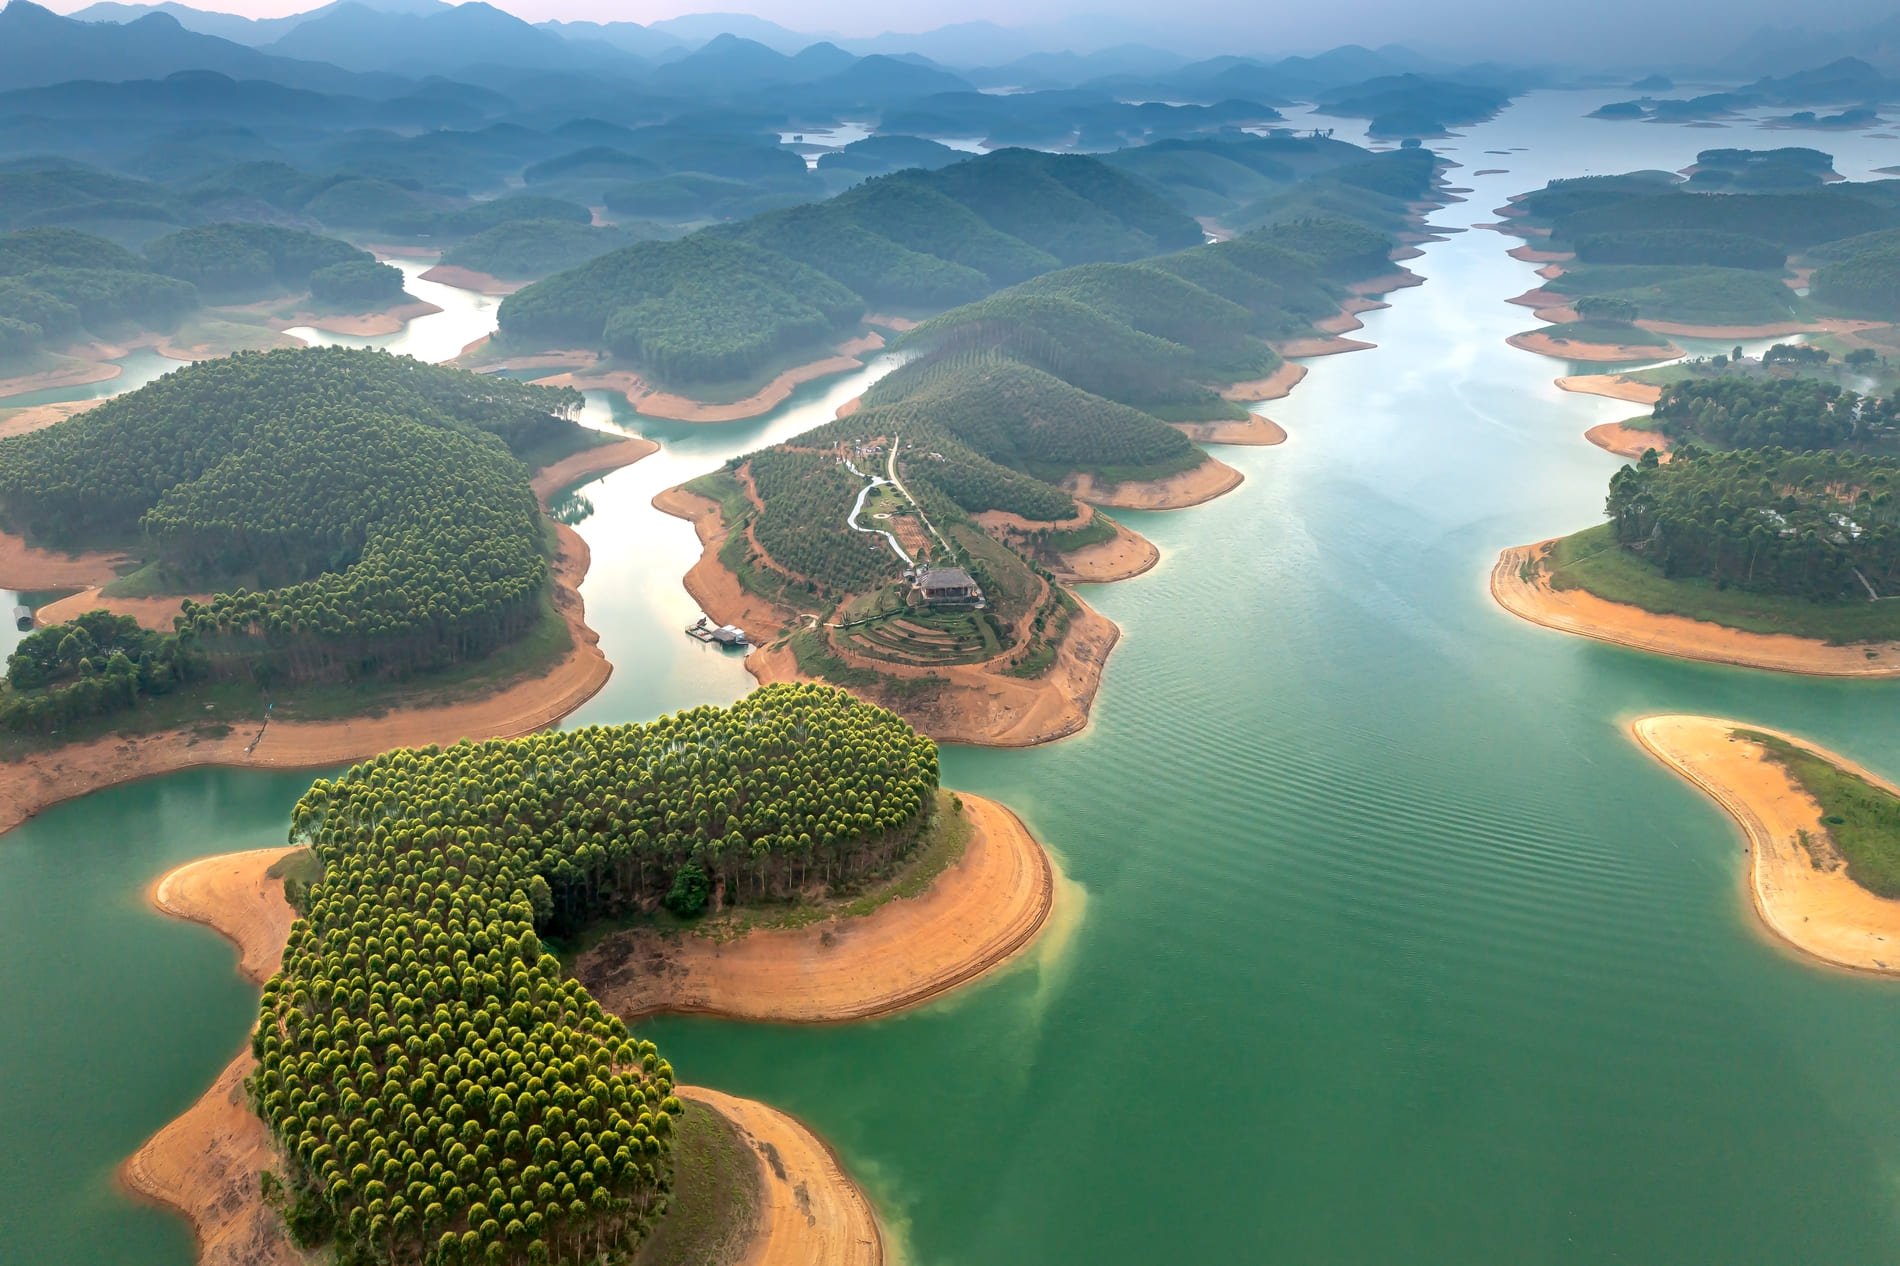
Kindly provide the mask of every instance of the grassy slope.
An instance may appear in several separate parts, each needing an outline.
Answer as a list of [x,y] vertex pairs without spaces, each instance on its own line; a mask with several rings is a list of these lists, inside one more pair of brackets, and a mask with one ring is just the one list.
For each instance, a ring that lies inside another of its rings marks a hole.
[[741,1258],[760,1213],[761,1179],[756,1158],[733,1126],[720,1114],[695,1105],[677,1120],[672,1149],[674,1179],[667,1211],[633,1256],[631,1266],[730,1266]]
[[1735,735],[1761,745],[1821,807],[1830,838],[1846,862],[1849,876],[1862,887],[1884,898],[1900,898],[1900,798],[1805,749],[1777,737],[1749,730],[1737,730]]
[[1581,588],[1600,597],[1658,613],[1680,615],[1752,632],[1790,634],[1840,644],[1900,638],[1900,602],[1819,603],[1731,589],[1722,590],[1707,581],[1692,579],[1672,580],[1628,551],[1615,547],[1611,526],[1606,523],[1561,539],[1552,549],[1549,566],[1553,588]]
[[1534,331],[1553,340],[1600,345],[1663,348],[1669,346],[1667,337],[1627,322],[1579,321],[1549,325]]

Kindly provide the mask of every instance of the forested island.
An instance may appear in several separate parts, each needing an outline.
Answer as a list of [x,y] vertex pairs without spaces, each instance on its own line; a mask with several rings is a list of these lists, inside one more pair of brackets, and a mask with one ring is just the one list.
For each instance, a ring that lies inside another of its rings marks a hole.
[[1737,820],[1748,840],[1751,903],[1764,924],[1790,945],[1824,962],[1859,970],[1889,973],[1900,970],[1892,948],[1900,923],[1900,788],[1837,755],[1787,734],[1732,722],[1693,716],[1655,716],[1636,721],[1631,730],[1644,749],[1715,799]]
[[1852,332],[1900,316],[1891,299],[1897,278],[1893,243],[1900,232],[1900,181],[1838,182],[1829,155],[1811,149],[1764,150],[1704,150],[1686,182],[1671,173],[1651,172],[1557,180],[1502,207],[1500,230],[1528,239],[1521,253],[1542,263],[1543,285],[1515,299],[1552,323],[1512,338],[1513,344],[1562,359],[1624,361],[1680,356],[1668,336],[1735,338],[1803,332]]
[[[0,518],[24,548],[79,552],[96,562],[99,611],[31,634],[11,657],[0,701],[0,726],[30,744],[171,725],[213,703],[233,717],[262,717],[265,703],[318,717],[368,708],[402,682],[453,679],[470,685],[536,669],[568,652],[571,634],[552,606],[550,558],[556,547],[530,484],[530,472],[606,442],[568,419],[579,394],[442,368],[378,352],[304,349],[241,354],[188,367],[54,427],[0,441]],[[121,599],[151,627],[109,611]]]
[[[847,686],[904,714],[935,737],[1009,745],[1042,742],[1080,729],[1117,631],[1066,588],[1068,582],[1117,580],[1153,565],[1156,551],[1104,511],[1187,507],[1234,488],[1240,476],[1188,437],[1274,442],[1243,405],[1298,380],[1274,345],[1310,341],[1315,329],[1366,294],[1409,282],[1391,261],[1395,238],[1361,220],[1314,214],[1314,206],[1363,207],[1378,222],[1390,197],[1354,184],[1298,185],[1299,210],[1233,239],[1134,262],[1090,263],[1043,273],[916,325],[892,344],[910,358],[828,424],[663,495],[656,504],[695,522],[707,552],[686,583],[716,620],[741,624],[766,647],[747,661],[761,680],[820,679]],[[1408,150],[1371,161],[1378,179],[1411,180],[1414,199],[1429,195],[1437,166],[1430,154]]]
[[[847,1179],[814,1165],[798,1138],[760,1128],[763,1106],[680,1085],[672,1066],[565,972],[556,950],[591,932],[656,918],[693,921],[709,908],[806,909],[821,890],[920,905],[969,881],[959,868],[918,873],[973,813],[998,810],[939,791],[935,746],[890,714],[825,686],[766,687],[729,708],[700,707],[651,722],[385,754],[313,787],[292,812],[292,853],[208,859],[167,878],[158,897],[173,912],[227,926],[230,899],[278,884],[294,906],[243,937],[247,963],[276,955],[263,941],[288,932],[279,967],[265,984],[250,1049],[232,1067],[270,1138],[251,1142],[238,1122],[214,1148],[211,1181],[183,1179],[176,1150],[221,1109],[212,1094],[139,1154],[132,1181],[188,1209],[203,1234],[289,1242],[357,1262],[444,1261],[575,1262],[655,1248],[674,1262],[754,1244],[784,1251],[786,1228],[756,1213],[761,1183],[798,1184],[799,1238],[879,1235],[861,1194],[825,1190]],[[968,978],[1020,946],[982,941],[986,911],[958,920]],[[930,948],[897,941],[879,951],[889,958],[928,975]],[[641,959],[650,998],[672,997],[678,982]],[[832,1226],[840,1197],[858,1206],[862,1226]],[[782,990],[799,971],[779,945],[776,970]]]

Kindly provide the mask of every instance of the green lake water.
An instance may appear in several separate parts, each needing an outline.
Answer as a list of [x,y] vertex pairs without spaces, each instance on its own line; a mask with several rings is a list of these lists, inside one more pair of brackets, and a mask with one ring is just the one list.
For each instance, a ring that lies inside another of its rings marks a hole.
[[[1554,389],[1560,365],[1503,346],[1529,314],[1501,303],[1537,279],[1480,230],[1432,244],[1412,266],[1430,280],[1365,319],[1376,350],[1321,360],[1293,396],[1266,408],[1293,436],[1280,448],[1221,450],[1248,478],[1234,494],[1188,512],[1125,516],[1164,551],[1149,575],[1086,595],[1125,630],[1085,734],[1036,751],[945,750],[946,782],[1005,800],[1057,851],[1078,890],[1054,944],[989,982],[913,1014],[870,1024],[802,1029],[677,1019],[645,1025],[687,1079],[772,1101],[815,1125],[872,1193],[912,1266],[1272,1262],[1286,1264],[1865,1263],[1900,1259],[1900,984],[1816,970],[1764,938],[1745,906],[1740,838],[1722,813],[1637,750],[1622,727],[1643,712],[1689,709],[1785,727],[1900,775],[1899,684],[1837,683],[1670,662],[1537,629],[1496,609],[1484,585],[1497,550],[1592,522],[1614,463],[1580,433],[1631,408]],[[142,887],[178,860],[277,841],[307,776],[198,771],[115,789],[51,810],[0,843],[0,1261],[187,1266],[191,1240],[180,1221],[116,1196],[110,1171],[143,1137],[195,1097],[244,1038],[254,1001],[218,937],[143,909]],[[616,675],[575,722],[632,719],[745,692],[740,661],[680,636],[695,611],[678,580],[697,553],[689,526],[649,510],[651,492],[826,417],[876,369],[807,393],[766,422],[703,428],[590,412],[663,441],[663,453],[585,487],[595,565],[583,593]],[[1448,227],[1485,222],[1506,196],[1560,174],[1685,165],[1706,145],[1762,143],[1757,136],[1582,120],[1607,95],[1539,94],[1448,145],[1477,194],[1433,217]],[[1878,143],[1827,136],[1850,177],[1884,161]]]

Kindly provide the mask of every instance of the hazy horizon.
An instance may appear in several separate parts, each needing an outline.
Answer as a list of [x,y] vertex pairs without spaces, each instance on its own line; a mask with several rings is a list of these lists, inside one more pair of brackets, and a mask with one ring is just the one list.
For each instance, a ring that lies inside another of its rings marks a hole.
[[[1591,12],[1587,28],[1548,32],[1526,22],[1524,7],[1491,0],[1466,0],[1424,9],[1398,0],[1374,0],[1348,8],[1298,11],[1297,25],[1275,12],[1257,10],[1239,18],[1227,0],[1181,0],[1160,20],[1151,6],[1130,0],[1093,0],[1080,4],[994,0],[926,0],[902,10],[901,30],[893,29],[890,9],[849,0],[776,0],[708,8],[659,0],[635,5],[611,0],[506,0],[493,6],[528,21],[652,22],[707,13],[761,18],[812,36],[860,39],[886,34],[918,34],[956,23],[986,21],[1021,31],[1073,23],[1065,34],[1081,50],[1135,41],[1188,53],[1304,54],[1353,43],[1371,47],[1394,43],[1467,61],[1495,57],[1556,63],[1592,59],[1619,66],[1718,60],[1760,27],[1793,27],[1814,31],[1848,31],[1893,15],[1883,0],[1850,0],[1822,11],[1790,12],[1784,5],[1758,0],[1723,6],[1657,6],[1636,0],[1608,0]],[[188,7],[255,18],[285,17],[322,6],[309,0],[217,0]],[[87,8],[94,0],[50,0],[45,7],[68,14]]]

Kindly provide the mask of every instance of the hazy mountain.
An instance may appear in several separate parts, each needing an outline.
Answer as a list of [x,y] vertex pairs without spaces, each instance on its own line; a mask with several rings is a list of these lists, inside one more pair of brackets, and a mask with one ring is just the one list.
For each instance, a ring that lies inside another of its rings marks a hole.
[[600,42],[650,61],[658,61],[685,54],[690,46],[675,36],[652,27],[633,22],[618,22],[566,21],[553,20],[538,23],[539,28],[570,40],[591,40]]
[[285,56],[324,61],[356,70],[403,70],[410,73],[440,72],[485,65],[550,68],[598,66],[638,69],[643,63],[603,43],[568,40],[478,0],[417,13],[381,11],[351,0],[293,27],[263,50]]
[[1889,74],[1900,74],[1900,13],[1881,22],[1858,30],[1839,32],[1820,31],[1799,27],[1759,29],[1717,65],[1719,70],[1740,75],[1768,76],[1792,66],[1817,65],[1853,57]]
[[698,13],[651,22],[648,29],[671,37],[690,47],[706,45],[722,35],[731,35],[765,46],[783,54],[790,55],[825,37],[824,33],[800,33],[755,15],[728,13]]
[[1153,76],[1178,69],[1188,60],[1177,54],[1143,45],[1123,45],[1088,54],[1069,52],[1037,52],[1010,61],[965,71],[971,82],[983,87],[1054,88],[1072,86],[1107,76]]
[[[325,15],[349,0],[337,0],[321,7],[277,18],[253,19],[234,14],[196,9],[167,0],[157,4],[132,4],[103,0],[69,15],[75,20],[91,22],[106,21],[125,24],[153,12],[169,14],[188,30],[211,35],[255,47],[275,41],[300,24]],[[441,0],[353,0],[378,11],[422,15],[451,7]]]
[[263,80],[317,91],[386,96],[406,90],[408,84],[389,77],[368,77],[327,66],[265,53],[225,39],[189,31],[167,13],[150,13],[130,23],[83,22],[60,16],[25,0],[12,0],[0,14],[0,91],[80,80],[104,81],[161,80],[179,71],[211,71],[238,80]]

